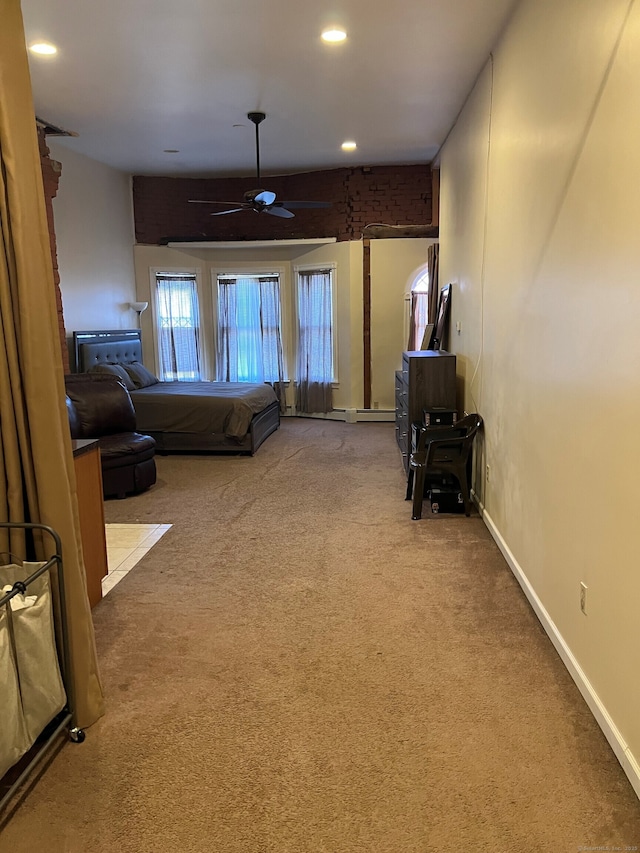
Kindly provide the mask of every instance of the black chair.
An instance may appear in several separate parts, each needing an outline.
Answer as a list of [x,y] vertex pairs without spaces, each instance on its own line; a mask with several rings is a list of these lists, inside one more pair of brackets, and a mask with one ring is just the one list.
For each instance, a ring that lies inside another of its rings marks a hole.
[[412,519],[418,521],[421,517],[426,475],[452,475],[459,483],[466,515],[470,516],[471,504],[467,471],[474,438],[483,423],[480,414],[474,413],[466,416],[451,427],[421,428],[416,450],[410,454],[406,499],[413,497]]

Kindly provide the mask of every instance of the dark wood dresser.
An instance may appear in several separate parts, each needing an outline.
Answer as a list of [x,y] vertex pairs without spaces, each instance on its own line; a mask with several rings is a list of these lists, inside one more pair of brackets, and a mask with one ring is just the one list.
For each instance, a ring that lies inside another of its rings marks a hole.
[[407,351],[403,353],[402,370],[396,371],[395,378],[396,413],[396,440],[401,451],[404,468],[408,470],[411,439],[411,424],[415,421],[422,421],[424,408],[440,408],[456,410],[456,358],[454,354],[441,350],[427,351]]

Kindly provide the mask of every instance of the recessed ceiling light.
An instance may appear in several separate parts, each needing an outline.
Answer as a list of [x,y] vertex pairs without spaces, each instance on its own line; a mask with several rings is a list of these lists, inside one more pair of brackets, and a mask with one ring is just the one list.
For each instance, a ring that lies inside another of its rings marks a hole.
[[346,32],[344,30],[336,28],[332,28],[325,30],[322,34],[322,38],[325,42],[336,43],[346,40],[347,36]]
[[57,53],[57,48],[53,45],[49,43],[43,42],[38,42],[40,43],[35,43],[30,46],[30,50],[35,53],[41,55],[53,55]]
[[356,149],[357,145],[355,141],[344,141],[341,146],[342,150],[347,151],[352,151]]

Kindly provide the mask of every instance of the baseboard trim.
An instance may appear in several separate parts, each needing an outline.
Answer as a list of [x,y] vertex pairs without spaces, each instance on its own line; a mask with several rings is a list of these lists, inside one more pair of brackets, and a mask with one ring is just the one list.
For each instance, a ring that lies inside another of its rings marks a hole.
[[546,632],[604,734],[630,782],[636,795],[640,800],[640,764],[630,749],[594,688],[527,578],[502,536],[491,517],[475,494],[472,495],[482,518]]
[[291,406],[287,410],[287,415],[300,417],[340,421],[348,423],[369,422],[395,422],[395,410],[377,409],[335,409],[328,413],[301,414],[297,415]]

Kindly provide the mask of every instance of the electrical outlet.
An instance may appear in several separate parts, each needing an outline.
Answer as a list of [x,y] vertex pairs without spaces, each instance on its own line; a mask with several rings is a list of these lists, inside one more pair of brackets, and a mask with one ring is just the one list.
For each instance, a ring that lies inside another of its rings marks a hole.
[[373,405],[374,410],[378,410],[379,408],[379,402],[374,400]]
[[588,587],[584,582],[580,582],[580,608],[583,614],[587,615],[587,593]]
[[486,478],[485,476],[486,482],[489,482],[490,478],[490,467],[487,463],[486,468]]

